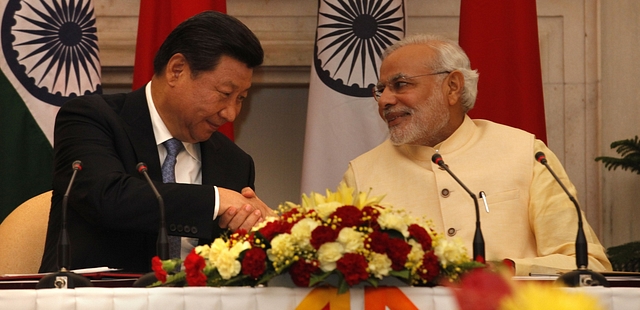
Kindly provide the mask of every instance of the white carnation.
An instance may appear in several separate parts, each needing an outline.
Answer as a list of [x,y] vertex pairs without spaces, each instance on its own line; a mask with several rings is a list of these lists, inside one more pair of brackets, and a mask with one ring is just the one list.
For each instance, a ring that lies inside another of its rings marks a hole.
[[318,260],[320,264],[320,267],[323,271],[328,272],[333,271],[337,266],[336,262],[341,258],[344,251],[343,245],[337,242],[329,242],[320,246],[317,253]]
[[343,245],[346,253],[353,253],[360,249],[364,249],[364,233],[359,232],[352,228],[343,228],[339,233],[338,238],[337,236],[337,241]]
[[465,261],[469,260],[466,248],[460,238],[446,239],[443,238],[435,245],[434,249],[434,253],[438,258],[441,265],[446,268],[447,265],[454,264],[459,264]]
[[291,234],[293,238],[293,243],[299,246],[300,249],[305,250],[312,250],[313,248],[310,243],[311,234],[314,229],[319,226],[319,223],[314,220],[309,218],[306,218],[301,220],[293,226],[291,230]]
[[404,216],[394,213],[390,212],[386,212],[381,214],[378,218],[378,222],[383,229],[392,229],[402,233],[405,238],[409,236],[408,227]]
[[391,259],[385,254],[381,254],[372,252],[370,258],[368,266],[369,272],[377,278],[381,279],[385,276],[388,276],[391,269],[392,263]]

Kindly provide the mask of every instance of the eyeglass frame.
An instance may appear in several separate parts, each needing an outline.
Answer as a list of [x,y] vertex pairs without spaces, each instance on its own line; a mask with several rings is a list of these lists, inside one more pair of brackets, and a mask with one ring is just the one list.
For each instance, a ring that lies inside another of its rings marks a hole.
[[[382,94],[387,87],[392,83],[398,82],[401,78],[407,80],[420,77],[436,75],[443,74],[449,74],[454,71],[440,71],[438,72],[429,73],[411,76],[406,76],[400,75],[387,82],[383,84],[386,87],[380,91],[379,88],[380,83],[373,86],[372,91],[373,98],[378,102]],[[393,94],[394,93],[398,93],[393,89],[397,88],[392,86],[390,88]]]

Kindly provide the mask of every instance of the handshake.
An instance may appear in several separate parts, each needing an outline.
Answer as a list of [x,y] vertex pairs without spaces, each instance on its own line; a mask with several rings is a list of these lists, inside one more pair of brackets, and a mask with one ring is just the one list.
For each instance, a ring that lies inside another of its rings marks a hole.
[[248,231],[255,225],[261,222],[267,217],[275,215],[275,212],[259,199],[255,193],[249,186],[242,189],[241,193],[231,190],[218,187],[220,201],[219,208],[219,227],[226,228],[234,232],[240,229]]

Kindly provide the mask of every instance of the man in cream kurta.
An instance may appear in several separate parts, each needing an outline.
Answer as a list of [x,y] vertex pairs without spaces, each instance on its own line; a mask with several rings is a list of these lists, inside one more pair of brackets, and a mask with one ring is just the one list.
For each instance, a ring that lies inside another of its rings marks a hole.
[[[575,243],[577,228],[577,213],[573,204],[545,167],[535,160],[534,154],[539,151],[544,152],[550,165],[573,195],[577,196],[574,187],[556,156],[538,139],[524,131],[484,120],[472,120],[465,114],[474,104],[478,74],[469,69],[468,59],[457,44],[438,37],[416,36],[407,38],[385,51],[381,68],[380,83],[376,86],[374,96],[379,104],[380,114],[390,127],[390,139],[352,161],[344,177],[345,183],[359,191],[371,191],[372,196],[386,194],[383,202],[408,210],[414,215],[432,220],[436,230],[452,238],[460,237],[470,251],[475,230],[475,212],[473,199],[447,172],[431,161],[432,154],[438,152],[453,172],[474,194],[484,191],[489,209],[488,214],[481,202],[481,221],[487,261],[513,260],[517,275],[527,275],[532,271],[549,268],[571,270],[576,268]],[[589,268],[597,271],[610,270],[611,266],[597,237],[583,217],[589,252]],[[439,52],[442,46],[454,50],[454,55]]]

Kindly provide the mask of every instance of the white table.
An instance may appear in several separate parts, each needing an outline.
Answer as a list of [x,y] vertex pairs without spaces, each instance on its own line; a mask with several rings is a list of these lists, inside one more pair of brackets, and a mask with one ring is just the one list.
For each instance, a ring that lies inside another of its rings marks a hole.
[[[37,290],[28,289],[18,290],[0,290],[0,309],[44,310],[49,309],[78,309],[107,310],[190,309],[196,310],[209,309],[294,309],[308,298],[313,289],[301,288],[282,288],[276,287],[250,288],[246,287],[234,288],[187,287],[183,288],[80,288],[73,290],[59,290],[55,289]],[[581,290],[599,299],[605,309],[625,310],[630,309],[640,309],[640,288],[612,288],[590,287],[568,290]],[[409,298],[418,309],[457,309],[456,303],[450,290],[444,287],[428,288],[404,287],[399,288],[400,292]],[[365,289],[351,289],[349,299],[350,309],[365,309]],[[316,302],[314,307],[307,307],[303,309],[322,309],[328,300],[324,304]],[[368,290],[366,296],[371,296]]]

